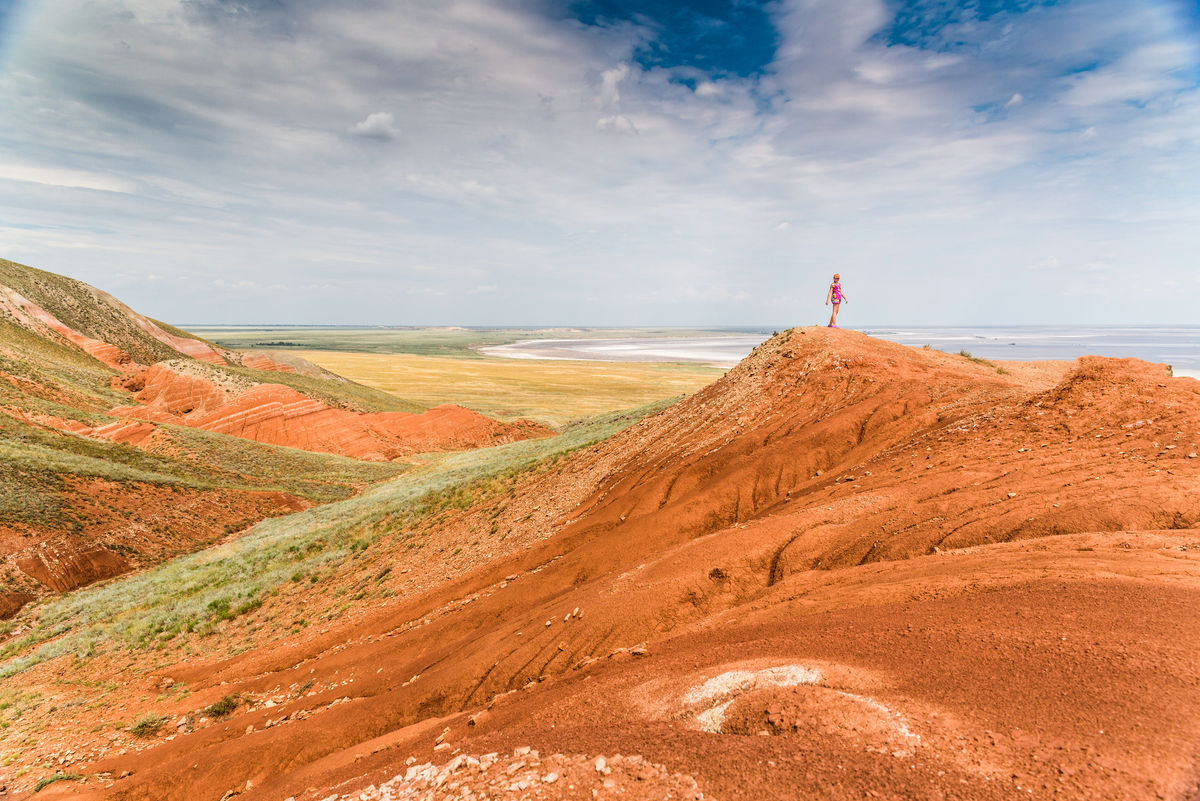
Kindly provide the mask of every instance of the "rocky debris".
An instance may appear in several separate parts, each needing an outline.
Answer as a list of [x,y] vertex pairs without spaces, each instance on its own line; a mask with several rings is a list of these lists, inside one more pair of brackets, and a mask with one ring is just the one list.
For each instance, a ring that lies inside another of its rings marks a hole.
[[702,801],[705,797],[691,776],[679,774],[639,756],[597,756],[553,754],[545,757],[529,746],[514,748],[511,756],[492,753],[476,756],[459,754],[444,764],[410,764],[405,772],[384,783],[348,793],[329,797],[331,801],[432,801],[436,799],[461,799],[482,801],[486,799],[568,799],[619,798],[637,801]]

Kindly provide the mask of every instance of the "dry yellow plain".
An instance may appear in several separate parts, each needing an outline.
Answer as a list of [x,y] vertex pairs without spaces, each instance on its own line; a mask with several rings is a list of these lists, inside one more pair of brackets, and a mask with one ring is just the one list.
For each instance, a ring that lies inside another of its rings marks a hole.
[[464,359],[403,354],[377,354],[322,350],[291,350],[287,351],[344,377],[428,406],[452,402],[501,419],[529,418],[556,427],[575,420],[691,393],[719,378],[725,370],[699,365],[581,361],[520,360],[497,358]]

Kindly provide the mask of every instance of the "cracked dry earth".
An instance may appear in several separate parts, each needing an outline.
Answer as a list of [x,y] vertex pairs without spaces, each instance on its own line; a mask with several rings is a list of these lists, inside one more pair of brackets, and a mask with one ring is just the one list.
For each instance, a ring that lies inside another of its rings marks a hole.
[[[1200,458],[1200,383],[1139,361],[1087,358],[1068,364],[996,365],[884,343],[847,330],[800,329],[775,336],[714,385],[516,487],[499,508],[494,498],[444,525],[467,530],[484,518],[526,546],[504,552],[317,631],[227,658],[122,668],[130,714],[154,707],[177,717],[229,692],[249,699],[231,717],[63,765],[86,779],[52,784],[37,797],[144,799],[627,798],[786,799],[1194,799],[1200,796]],[[168,680],[193,692],[191,698],[155,707],[137,700]],[[80,728],[63,736],[82,754],[91,736]]]

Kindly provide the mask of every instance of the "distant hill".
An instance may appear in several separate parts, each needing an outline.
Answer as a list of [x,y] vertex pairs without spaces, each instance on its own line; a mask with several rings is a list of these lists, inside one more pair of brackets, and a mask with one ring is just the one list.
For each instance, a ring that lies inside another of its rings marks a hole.
[[353,494],[367,484],[398,474],[405,466],[391,461],[412,453],[472,448],[549,433],[535,424],[499,422],[451,405],[431,410],[346,380],[294,357],[279,360],[225,349],[133,310],[110,295],[80,281],[0,259],[0,618],[13,614],[25,602],[46,592],[67,590],[196,548],[262,519]]

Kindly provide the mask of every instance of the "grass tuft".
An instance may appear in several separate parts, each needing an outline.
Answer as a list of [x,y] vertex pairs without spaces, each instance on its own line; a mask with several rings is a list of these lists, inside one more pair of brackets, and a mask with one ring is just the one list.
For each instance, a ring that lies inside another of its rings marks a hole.
[[1003,375],[1009,374],[1008,370],[1000,366],[989,360],[974,356],[968,351],[964,349],[959,351],[959,355],[975,363],[995,369],[998,374]]
[[74,773],[56,773],[52,775],[41,779],[35,784],[33,791],[35,793],[39,792],[47,786],[56,782],[61,781],[83,779],[82,775]]

